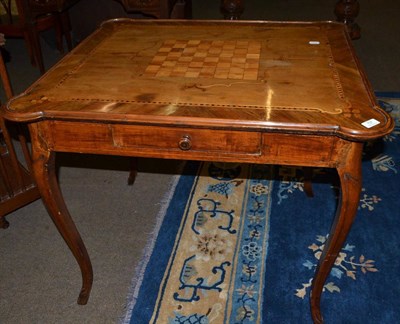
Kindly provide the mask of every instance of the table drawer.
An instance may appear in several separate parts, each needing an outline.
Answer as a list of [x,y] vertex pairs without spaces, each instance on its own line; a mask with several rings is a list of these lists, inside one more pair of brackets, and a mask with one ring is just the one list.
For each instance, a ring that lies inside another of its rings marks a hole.
[[242,154],[260,154],[261,150],[261,134],[256,132],[248,132],[232,131],[182,128],[162,127],[118,125],[112,128],[112,136],[114,146],[124,148],[138,148],[156,150],[160,150],[198,152],[213,152],[223,154],[229,153]]
[[322,165],[331,161],[334,148],[334,137],[308,135],[280,134],[266,133],[264,136],[264,154],[268,159],[269,163],[311,166],[318,165]]

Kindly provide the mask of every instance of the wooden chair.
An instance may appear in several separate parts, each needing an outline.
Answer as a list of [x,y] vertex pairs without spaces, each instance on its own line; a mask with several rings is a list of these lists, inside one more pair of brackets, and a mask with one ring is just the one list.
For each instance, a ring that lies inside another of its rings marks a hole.
[[[31,164],[30,152],[22,132],[18,132],[18,142],[12,140],[5,121],[0,112],[0,228],[7,228],[10,224],[5,220],[5,215],[39,198],[40,195],[30,174]],[[0,54],[0,77],[8,100],[12,97],[12,91],[5,65],[2,57]],[[25,167],[19,160],[13,143],[20,145],[20,150],[21,154],[25,160]]]
[[[7,37],[24,37],[32,65],[37,65],[42,75],[45,71],[39,37],[39,33],[49,29],[54,28],[56,32],[57,49],[63,52],[63,35],[67,42],[68,50],[72,49],[71,30],[67,8],[78,0],[0,0],[0,5],[4,8],[5,14],[1,17],[0,28],[0,32]],[[14,1],[16,10],[13,10],[13,1]]]

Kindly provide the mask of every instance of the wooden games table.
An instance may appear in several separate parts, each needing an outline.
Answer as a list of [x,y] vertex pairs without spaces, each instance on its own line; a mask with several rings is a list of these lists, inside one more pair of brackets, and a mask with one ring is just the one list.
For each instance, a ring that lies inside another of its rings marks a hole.
[[351,41],[343,24],[328,22],[287,22],[132,20],[109,20],[49,71],[25,92],[8,103],[3,115],[9,120],[28,124],[32,138],[33,170],[39,191],[52,219],[74,255],[82,272],[83,284],[78,300],[79,305],[87,303],[93,280],[92,266],[85,246],[64,202],[55,173],[56,152],[90,153],[153,158],[288,165],[333,168],[337,170],[341,184],[340,204],[314,278],[311,297],[311,310],[314,323],[321,323],[320,302],[322,288],[349,231],[357,210],[361,185],[361,159],[363,142],[381,137],[393,129],[393,120],[377,106],[373,93],[351,45]]

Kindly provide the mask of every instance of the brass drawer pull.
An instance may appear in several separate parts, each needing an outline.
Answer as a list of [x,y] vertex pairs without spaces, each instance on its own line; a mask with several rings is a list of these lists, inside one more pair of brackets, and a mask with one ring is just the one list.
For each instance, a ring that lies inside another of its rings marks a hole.
[[179,141],[178,145],[180,149],[186,151],[191,149],[192,145],[191,141],[191,137],[188,135],[184,135]]

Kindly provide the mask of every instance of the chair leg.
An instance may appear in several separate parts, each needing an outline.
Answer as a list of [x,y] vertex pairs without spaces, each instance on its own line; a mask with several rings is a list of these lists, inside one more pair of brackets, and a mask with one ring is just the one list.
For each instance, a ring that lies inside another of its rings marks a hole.
[[30,52],[31,57],[31,61],[37,65],[39,69],[41,74],[44,74],[45,70],[43,60],[38,32],[34,23],[26,25],[25,27],[24,38],[27,43],[28,47],[28,51]]
[[2,83],[6,96],[7,99],[11,99],[13,97],[13,93],[11,84],[9,78],[5,64],[2,56],[0,52],[0,77],[2,81]]
[[304,176],[304,191],[308,197],[314,197],[314,195],[312,185],[312,181],[313,169],[311,168],[303,168]]
[[138,163],[138,159],[133,157],[134,158],[130,158],[130,172],[128,178],[128,185],[133,185],[135,181],[137,175]]
[[56,45],[57,49],[60,53],[64,53],[63,42],[63,24],[62,20],[61,15],[60,13],[54,13],[55,26],[56,41]]
[[67,44],[68,50],[71,51],[73,47],[71,32],[72,29],[71,26],[69,15],[67,10],[66,10],[62,12],[61,11],[60,16],[62,28],[62,32],[66,40]]
[[23,38],[24,38],[27,49],[31,64],[34,66],[36,66],[36,61],[34,57],[32,45],[30,40],[30,36],[28,31],[24,31],[24,33]]

